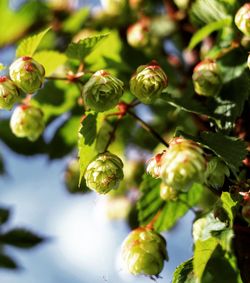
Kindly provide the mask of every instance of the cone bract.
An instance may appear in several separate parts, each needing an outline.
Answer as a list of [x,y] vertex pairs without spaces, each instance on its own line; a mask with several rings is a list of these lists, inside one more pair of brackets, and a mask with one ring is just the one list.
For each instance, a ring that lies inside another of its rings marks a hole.
[[243,33],[248,36],[250,36],[250,3],[247,3],[241,7],[237,12],[235,16],[235,23],[239,30]]
[[160,195],[161,199],[166,200],[164,201],[176,200],[177,196],[177,191],[171,187],[163,183],[161,183],[160,188]]
[[178,191],[186,191],[196,182],[204,183],[205,177],[206,161],[203,156],[203,151],[199,145],[193,141],[180,138],[174,138],[171,142],[168,150],[162,158],[162,163],[161,167],[160,176],[165,184],[169,186]]
[[193,76],[192,76],[195,92],[200,95],[209,96],[214,96],[218,94],[222,86],[222,82],[219,69],[218,70],[218,66],[216,62],[211,60],[205,60],[201,62],[194,68]]
[[43,113],[39,108],[31,106],[25,105],[19,105],[14,111],[11,117],[10,122],[10,126],[13,133],[18,137],[25,137],[29,139],[31,141],[35,141],[40,136],[44,129],[45,125],[43,118]]
[[162,91],[166,88],[168,83],[168,79],[165,73],[162,69],[157,63],[154,62],[148,65],[143,65],[137,68],[135,75],[131,78],[130,83],[130,88],[132,93],[142,102],[146,104],[149,104],[153,102],[161,95]]
[[117,156],[109,152],[104,152],[106,153],[101,153],[97,155],[95,159],[88,165],[85,174],[85,176],[87,187],[101,194],[105,194],[109,192],[109,191],[113,189],[117,189],[120,183],[123,178],[123,164],[121,159]]
[[44,81],[45,74],[45,70],[43,66],[36,61],[30,57],[25,56],[18,59],[12,63],[9,69],[10,77],[17,86],[25,92],[29,94],[31,94],[38,90],[42,85]]
[[161,154],[158,154],[150,159],[147,163],[147,165],[146,172],[152,176],[154,178],[158,178],[160,174],[161,162],[161,158],[163,154],[164,153],[159,153]]
[[113,76],[109,72],[101,70],[93,74],[92,76],[83,88],[83,97],[86,105],[93,110],[97,112],[102,112],[111,109],[117,105],[124,91],[123,86],[123,82]]
[[8,78],[4,76],[2,77],[0,77],[0,109],[3,109],[10,110],[16,102],[18,98],[19,94],[18,90],[16,86],[13,81],[12,81]]
[[164,238],[159,234],[152,230],[147,228],[140,227],[130,233],[124,241],[122,247],[122,257],[125,268],[133,275],[150,275],[148,276],[158,275],[162,271],[164,264],[164,260],[167,260],[166,242]]

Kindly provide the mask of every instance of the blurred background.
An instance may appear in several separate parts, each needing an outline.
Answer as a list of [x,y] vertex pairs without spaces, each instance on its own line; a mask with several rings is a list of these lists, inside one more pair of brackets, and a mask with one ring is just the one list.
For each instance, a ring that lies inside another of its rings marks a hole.
[[[23,250],[7,247],[7,253],[22,267],[16,271],[10,271],[6,269],[0,269],[0,282],[5,283],[86,283],[109,282],[113,283],[134,282],[140,283],[152,281],[148,278],[130,276],[122,269],[119,258],[120,245],[131,229],[125,220],[110,220],[105,210],[106,198],[98,196],[94,193],[82,194],[69,194],[64,184],[64,171],[72,155],[67,155],[61,159],[51,160],[46,155],[38,154],[31,156],[26,156],[15,153],[0,140],[0,152],[4,161],[6,174],[0,177],[0,205],[11,210],[10,220],[2,229],[7,229],[13,226],[17,227],[24,226],[40,235],[49,238],[44,243],[31,250]],[[192,256],[191,224],[193,220],[193,215],[190,211],[171,231],[165,234],[170,259],[157,282],[171,282],[172,274],[177,265]],[[15,48],[10,45],[0,50],[0,62],[9,65],[15,57]],[[96,10],[100,5],[99,1],[88,1],[72,1],[75,8],[86,6]],[[52,123],[45,133],[45,139],[50,140],[58,125]],[[26,1],[11,0],[8,5],[15,10]],[[0,111],[0,120],[10,115],[4,111]]]

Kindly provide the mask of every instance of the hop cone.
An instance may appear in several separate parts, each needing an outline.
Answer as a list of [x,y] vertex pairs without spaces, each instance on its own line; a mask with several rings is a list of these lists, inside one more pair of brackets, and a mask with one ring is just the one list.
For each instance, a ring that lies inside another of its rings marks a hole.
[[38,90],[42,86],[44,79],[45,74],[45,70],[43,66],[36,61],[30,57],[25,56],[18,59],[12,63],[9,69],[11,79],[12,79],[15,84],[25,92],[31,94]]
[[118,188],[120,182],[123,178],[123,164],[120,158],[117,156],[108,152],[106,152],[97,155],[97,156],[88,166],[85,173],[85,176],[87,187],[101,194],[107,194],[110,190]]
[[235,23],[239,30],[243,33],[248,36],[250,36],[250,3],[247,3],[241,7],[237,12],[235,16]]
[[195,92],[198,94],[206,96],[214,96],[218,94],[221,88],[222,84],[222,83],[219,70],[216,62],[211,60],[205,60],[201,62],[194,68],[193,76],[192,76]]
[[166,200],[164,201],[176,200],[177,196],[177,194],[176,190],[169,186],[163,183],[161,183],[160,190],[160,195],[161,199]]
[[100,70],[93,74],[89,81],[85,85],[83,89],[83,95],[85,104],[93,110],[97,112],[102,112],[110,109],[114,107],[118,104],[119,100],[123,93],[123,82],[116,78],[112,76],[108,71]]
[[140,227],[130,233],[124,241],[122,247],[122,256],[123,262],[127,270],[134,275],[158,275],[162,271],[164,264],[164,260],[167,260],[166,242],[164,238],[159,234],[147,228]]
[[154,102],[154,100],[160,96],[164,88],[166,88],[168,83],[168,79],[165,73],[157,63],[153,62],[151,64],[147,65],[143,65],[139,67],[138,68],[134,76],[131,78],[130,83],[130,88],[132,93],[141,101],[146,104],[150,104],[150,103]]
[[170,144],[169,149],[166,153],[162,158],[162,162],[160,175],[164,183],[169,186],[176,190],[185,191],[191,187],[194,182],[204,182],[206,166],[206,162],[203,156],[203,151],[198,144],[190,140],[186,140],[182,138],[174,138]]
[[13,113],[10,120],[10,126],[13,133],[18,137],[25,137],[29,139],[30,141],[34,141],[38,139],[38,138],[44,130],[45,124],[43,120],[43,112],[38,108],[31,106],[25,105],[21,105],[16,108]]
[[8,78],[4,76],[3,76],[1,77],[0,78],[0,109],[3,109],[10,110],[18,99],[19,93],[17,88],[13,82]]
[[139,48],[138,49],[146,47],[150,42],[150,36],[148,26],[142,22],[140,21],[130,26],[127,31],[127,41],[129,45],[135,48]]
[[158,178],[160,174],[161,162],[161,160],[163,153],[159,153],[161,154],[158,154],[152,158],[147,162],[147,165],[146,172],[152,176],[154,178]]

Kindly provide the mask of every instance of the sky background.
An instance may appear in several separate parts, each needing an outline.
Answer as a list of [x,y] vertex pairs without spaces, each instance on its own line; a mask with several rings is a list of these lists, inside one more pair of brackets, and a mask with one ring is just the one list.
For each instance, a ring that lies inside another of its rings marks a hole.
[[[39,234],[50,237],[49,241],[32,250],[21,250],[9,248],[8,252],[23,268],[17,272],[5,270],[0,270],[0,282],[5,283],[95,283],[103,282],[118,283],[126,282],[135,283],[146,283],[152,282],[149,278],[129,276],[122,268],[119,259],[119,254],[121,243],[130,231],[125,221],[110,222],[105,216],[103,209],[103,198],[94,193],[78,196],[68,194],[63,184],[63,173],[70,156],[61,160],[49,161],[46,156],[40,155],[33,157],[25,157],[11,152],[4,144],[0,143],[0,151],[3,155],[8,175],[0,177],[0,206],[5,206],[11,208],[12,214],[11,220],[6,228],[15,226],[28,228]],[[185,216],[173,230],[165,234],[170,259],[161,274],[163,278],[156,281],[167,283],[171,282],[172,274],[177,265],[192,256],[192,249],[191,226],[193,216],[191,212]],[[0,53],[0,63],[9,64],[13,58],[15,50],[8,48]],[[79,5],[86,5],[93,1],[79,1]],[[21,2],[12,0],[11,5],[15,7]],[[7,112],[1,111],[0,118],[6,116]],[[94,0],[95,4],[99,2]]]

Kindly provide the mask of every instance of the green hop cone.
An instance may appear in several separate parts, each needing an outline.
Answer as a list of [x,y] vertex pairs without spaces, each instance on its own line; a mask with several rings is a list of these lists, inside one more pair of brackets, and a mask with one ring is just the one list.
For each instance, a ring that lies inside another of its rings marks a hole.
[[206,184],[216,189],[217,189],[223,186],[225,179],[226,175],[228,177],[230,173],[229,169],[223,161],[216,157],[214,157],[209,161],[207,165],[206,176]]
[[139,21],[134,24],[130,26],[127,30],[127,41],[130,46],[138,49],[146,47],[150,42],[150,38],[149,29],[146,23],[142,21]]
[[150,276],[157,275],[162,271],[164,264],[164,260],[167,260],[166,242],[164,238],[159,234],[152,230],[148,228],[141,227],[132,231],[127,237],[124,241],[122,245],[122,255],[123,263],[125,267],[131,274],[136,275],[146,275]]
[[102,112],[111,109],[117,105],[124,91],[123,86],[123,82],[113,76],[109,72],[101,70],[93,74],[92,76],[83,88],[83,97],[86,105],[93,110],[97,112]]
[[165,184],[169,186],[178,191],[186,191],[196,182],[204,183],[205,179],[206,161],[203,155],[203,151],[199,145],[193,141],[180,138],[176,138],[171,141],[168,150],[162,158],[162,163],[161,167],[160,176]]
[[130,83],[130,88],[132,93],[142,102],[146,104],[149,104],[155,101],[161,94],[163,90],[167,87],[168,83],[168,79],[165,73],[162,69],[157,63],[153,61],[151,64],[147,65],[143,65],[137,68],[135,75],[131,78]]
[[40,136],[44,129],[45,125],[43,118],[43,112],[38,108],[32,106],[26,105],[19,105],[14,111],[11,117],[10,122],[10,126],[13,133],[14,134],[18,137],[25,137],[29,139],[30,141],[34,141],[38,139],[39,135]]
[[241,7],[237,12],[235,16],[235,23],[239,30],[244,34],[248,36],[250,36],[250,3],[247,3]]
[[101,194],[107,194],[110,190],[117,189],[120,183],[124,176],[123,171],[123,163],[121,159],[117,156],[109,152],[104,152],[106,153],[101,153],[97,155],[95,159],[88,165],[85,174],[85,176],[87,187]]
[[166,201],[171,201],[171,200],[173,201],[177,199],[177,191],[171,187],[163,183],[161,183],[160,188],[160,195],[161,199],[165,200]]
[[206,59],[208,60],[203,61],[196,65],[194,69],[193,76],[192,76],[195,92],[200,95],[209,96],[214,96],[218,94],[222,86],[222,82],[219,69],[217,64],[215,61]]
[[152,176],[154,178],[159,178],[161,165],[161,158],[164,152],[162,153],[160,153],[153,157],[149,160],[147,161],[147,165],[146,172]]
[[1,76],[3,77],[0,77],[0,109],[3,109],[10,110],[16,102],[18,98],[19,94],[19,92],[16,86],[10,79],[5,76]]
[[9,69],[10,76],[14,83],[21,89],[26,93],[31,94],[38,90],[42,85],[44,81],[45,74],[45,70],[43,66],[36,61],[30,57],[26,56],[25,56],[18,59],[12,63]]

